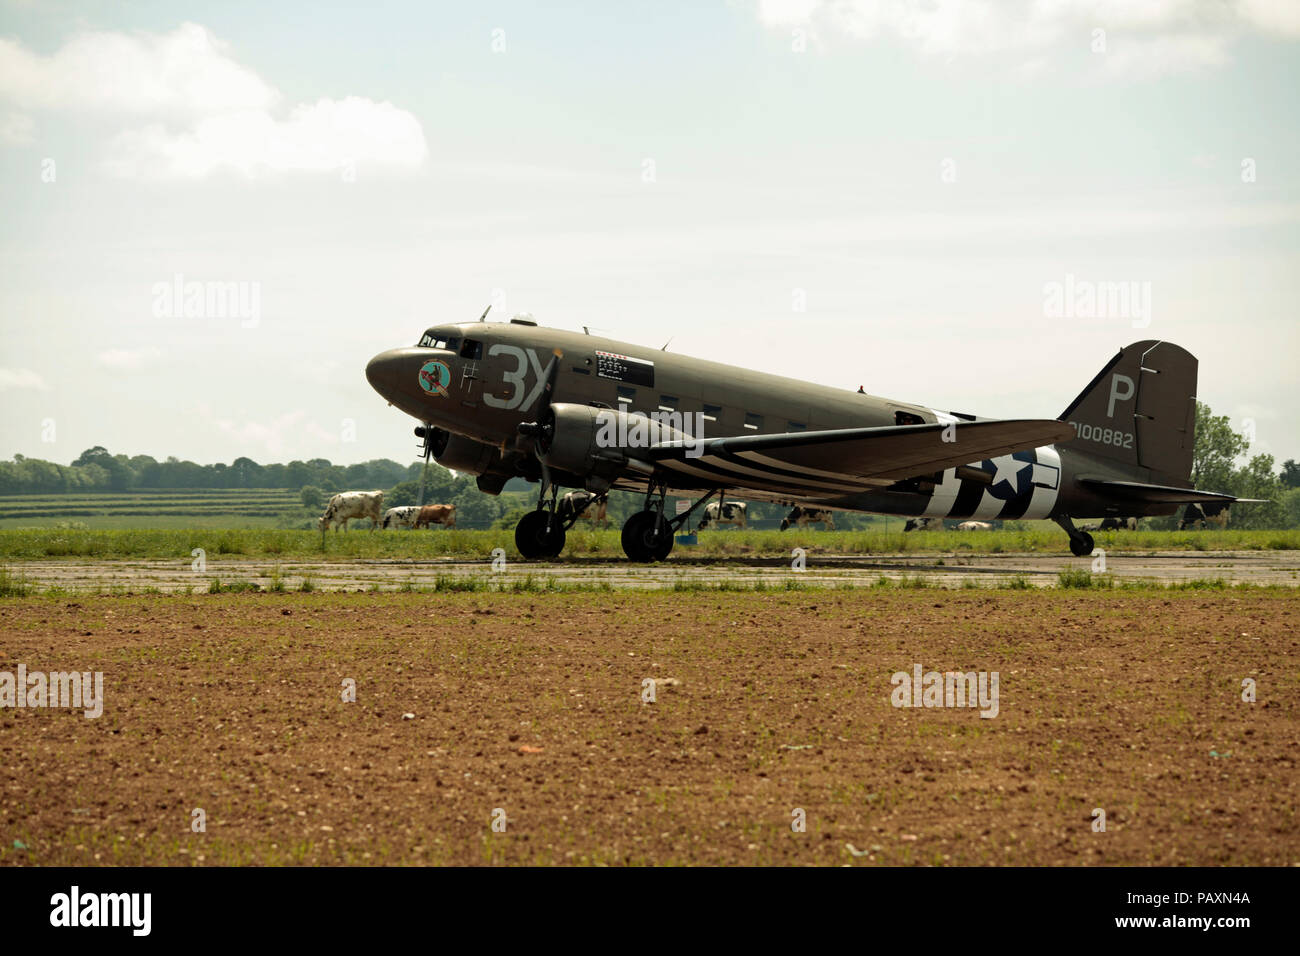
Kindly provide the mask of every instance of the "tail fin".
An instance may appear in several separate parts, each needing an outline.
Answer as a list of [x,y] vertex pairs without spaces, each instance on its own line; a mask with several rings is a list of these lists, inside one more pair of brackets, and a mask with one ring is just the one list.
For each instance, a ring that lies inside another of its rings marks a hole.
[[1172,343],[1147,340],[1124,347],[1102,370],[1059,417],[1074,426],[1077,437],[1068,445],[1081,452],[1137,469],[1149,469],[1149,480],[1182,487],[1189,486],[1194,447],[1197,374],[1198,360],[1187,351]]

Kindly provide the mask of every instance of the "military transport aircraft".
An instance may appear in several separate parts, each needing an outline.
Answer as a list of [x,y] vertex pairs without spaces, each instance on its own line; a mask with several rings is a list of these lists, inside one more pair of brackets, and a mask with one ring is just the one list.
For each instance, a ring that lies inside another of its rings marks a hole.
[[[603,495],[612,488],[645,492],[644,509],[629,518],[622,531],[622,546],[632,561],[663,560],[673,548],[675,530],[715,494],[849,511],[950,518],[1053,519],[1067,532],[1074,555],[1091,554],[1094,540],[1073,525],[1073,517],[1168,515],[1187,502],[1231,503],[1235,497],[1190,488],[1198,360],[1176,344],[1148,339],[1120,350],[1057,419],[992,420],[844,390],[570,331],[539,327],[529,317],[492,322],[435,325],[414,346],[383,351],[367,363],[367,380],[389,403],[417,419],[425,453],[450,469],[475,475],[481,491],[497,495],[512,476],[540,482],[538,505],[516,525],[516,545],[527,559],[556,557],[576,516],[556,514],[557,490],[569,486]],[[665,515],[665,497],[670,491],[699,497],[687,512]]]

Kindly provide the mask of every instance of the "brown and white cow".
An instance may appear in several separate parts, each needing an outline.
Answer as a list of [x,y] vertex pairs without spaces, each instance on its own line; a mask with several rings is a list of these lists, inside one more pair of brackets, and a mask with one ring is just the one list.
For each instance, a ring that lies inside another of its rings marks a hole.
[[353,519],[370,518],[372,531],[380,525],[383,505],[384,492],[380,490],[371,492],[348,492],[336,494],[329,500],[325,511],[318,523],[319,529],[324,532],[334,525],[336,533],[340,524],[346,532],[348,521]]
[[566,523],[576,516],[581,520],[586,520],[594,526],[607,527],[609,523],[607,512],[608,503],[606,496],[598,496],[588,491],[576,490],[565,494],[559,501],[557,507],[557,516]]
[[703,530],[708,527],[724,524],[731,524],[743,530],[747,525],[747,504],[743,502],[724,502],[722,509],[721,517],[719,517],[719,502],[712,502],[704,507],[704,514],[699,523],[699,530]]
[[797,506],[781,521],[780,530],[784,531],[792,524],[802,529],[813,523],[823,523],[824,529],[830,531],[835,529],[832,510]]
[[452,504],[424,505],[415,518],[415,529],[428,528],[430,524],[440,524],[449,529],[456,527],[456,506]]

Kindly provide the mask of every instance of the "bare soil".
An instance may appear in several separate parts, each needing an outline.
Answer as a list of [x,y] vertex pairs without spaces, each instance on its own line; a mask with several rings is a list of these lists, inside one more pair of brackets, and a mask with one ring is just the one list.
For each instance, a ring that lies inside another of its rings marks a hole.
[[[1067,864],[1298,864],[1300,601],[1291,590],[1195,592],[877,590],[784,593],[311,594],[55,597],[0,600],[0,671],[102,670],[107,701],[101,718],[56,709],[0,709],[0,860],[7,864]],[[890,677],[919,663],[926,669],[1000,672],[999,715],[985,720],[976,709],[894,708]],[[1245,678],[1257,682],[1257,702],[1241,700]],[[658,679],[654,703],[642,701],[646,678]],[[345,679],[355,680],[356,703],[341,700]],[[196,807],[206,814],[206,832],[190,829]],[[1105,810],[1106,832],[1094,831],[1094,808]]]

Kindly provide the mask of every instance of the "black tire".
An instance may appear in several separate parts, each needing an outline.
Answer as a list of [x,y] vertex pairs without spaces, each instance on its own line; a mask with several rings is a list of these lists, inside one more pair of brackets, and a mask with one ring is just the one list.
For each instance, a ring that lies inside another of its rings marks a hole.
[[524,559],[531,560],[556,557],[564,549],[566,534],[559,519],[545,510],[535,510],[524,515],[517,524],[515,534],[516,547]]
[[1072,554],[1078,557],[1090,556],[1094,548],[1094,540],[1091,534],[1085,532],[1081,532],[1079,537],[1070,539],[1070,547]]
[[631,516],[624,525],[621,538],[624,550],[630,560],[637,562],[651,562],[665,559],[673,548],[674,540],[670,523],[655,511],[642,511]]

